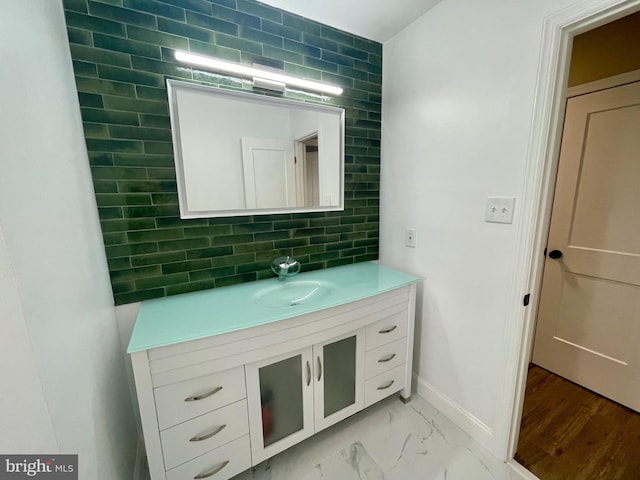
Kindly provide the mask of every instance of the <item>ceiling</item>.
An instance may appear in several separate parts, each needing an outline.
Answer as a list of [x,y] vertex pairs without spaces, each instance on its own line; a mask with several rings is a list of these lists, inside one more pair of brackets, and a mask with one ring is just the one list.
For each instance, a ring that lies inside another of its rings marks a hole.
[[442,0],[259,0],[264,3],[340,29],[368,39],[384,43]]

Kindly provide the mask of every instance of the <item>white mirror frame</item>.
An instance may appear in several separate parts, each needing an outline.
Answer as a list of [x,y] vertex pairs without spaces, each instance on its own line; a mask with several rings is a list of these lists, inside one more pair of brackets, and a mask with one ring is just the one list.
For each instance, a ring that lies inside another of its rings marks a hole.
[[[230,90],[187,82],[168,79],[167,86],[173,143],[180,214],[182,219],[196,218],[242,216],[271,214],[340,211],[344,210],[344,131],[345,114],[342,108],[298,101],[285,98],[274,97],[240,91]],[[263,105],[292,109],[307,112],[328,113],[336,116],[339,130],[338,167],[336,168],[338,177],[336,190],[338,197],[336,202],[332,194],[326,198],[320,198],[320,205],[298,207],[294,206],[273,208],[194,208],[189,206],[186,180],[185,175],[185,159],[183,153],[183,144],[177,100],[177,92],[184,89],[218,97],[250,104]]]

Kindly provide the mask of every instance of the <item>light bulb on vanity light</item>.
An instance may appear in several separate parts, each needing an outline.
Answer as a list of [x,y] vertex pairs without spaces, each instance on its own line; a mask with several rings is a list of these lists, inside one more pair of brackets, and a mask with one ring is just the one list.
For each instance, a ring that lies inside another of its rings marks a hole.
[[283,91],[284,86],[293,87],[320,93],[331,95],[341,95],[344,90],[340,87],[324,83],[298,78],[274,71],[267,70],[245,65],[223,61],[210,57],[188,53],[183,51],[176,51],[175,56],[176,60],[183,63],[204,68],[218,72],[233,74],[240,76],[253,79],[255,86],[277,85],[279,91]]

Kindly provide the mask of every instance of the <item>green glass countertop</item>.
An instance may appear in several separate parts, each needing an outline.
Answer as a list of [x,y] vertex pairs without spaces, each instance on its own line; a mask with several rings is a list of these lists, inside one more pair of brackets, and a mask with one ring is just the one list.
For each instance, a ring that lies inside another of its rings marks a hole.
[[[372,262],[368,262],[302,273],[282,281],[275,278],[150,300],[142,302],[128,348],[128,353],[199,339],[281,320],[362,299],[419,281],[418,278]],[[291,288],[291,283],[302,285],[318,285],[322,294],[296,304],[279,305],[278,294],[284,285]]]

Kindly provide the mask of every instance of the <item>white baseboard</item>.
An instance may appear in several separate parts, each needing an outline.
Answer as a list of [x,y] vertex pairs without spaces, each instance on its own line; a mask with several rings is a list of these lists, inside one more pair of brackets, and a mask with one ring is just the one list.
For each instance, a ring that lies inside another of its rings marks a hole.
[[506,463],[511,469],[513,474],[511,478],[518,478],[524,480],[540,480],[538,477],[518,463],[514,459]]
[[422,397],[430,403],[443,414],[469,435],[472,439],[492,452],[494,451],[493,445],[495,441],[494,431],[481,421],[444,394],[436,389],[427,381],[419,377],[414,373],[413,377],[417,388],[417,394]]

